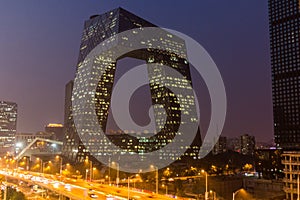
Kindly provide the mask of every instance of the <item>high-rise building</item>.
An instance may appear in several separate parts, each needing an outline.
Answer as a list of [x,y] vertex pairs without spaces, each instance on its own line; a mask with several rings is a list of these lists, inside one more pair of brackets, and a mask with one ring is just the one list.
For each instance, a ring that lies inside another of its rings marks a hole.
[[8,151],[13,150],[14,145],[15,141],[15,137],[17,124],[17,104],[12,102],[2,101],[0,101],[0,149],[3,151]]
[[[190,114],[195,104],[194,96],[184,96],[186,101],[180,103],[185,104],[181,108],[173,92],[158,84],[166,81],[174,87],[183,88],[190,91],[193,89],[188,85],[192,85],[189,64],[182,56],[186,51],[184,41],[178,37],[169,33],[165,32],[158,42],[163,46],[168,46],[173,52],[151,49],[151,41],[147,41],[150,48],[137,50],[121,57],[129,57],[141,60],[148,64],[153,63],[168,65],[184,76],[185,80],[167,76],[162,68],[147,67],[151,97],[154,105],[155,117],[156,124],[160,131],[155,136],[145,139],[139,139],[133,136],[123,134],[119,139],[129,141],[125,147],[128,151],[144,153],[154,151],[161,148],[172,141],[181,123],[195,123],[197,116]],[[147,27],[156,27],[155,25],[121,8],[117,8],[101,15],[95,15],[85,22],[81,43],[77,69],[84,67],[83,61],[90,52],[99,44],[105,40],[119,33],[136,28]],[[111,62],[107,63],[107,68],[98,83],[95,98],[95,106],[99,124],[104,131],[106,131],[113,85],[114,83],[117,62]],[[77,161],[83,161],[89,153],[84,147],[74,128],[73,119],[75,111],[70,109],[71,102],[66,102],[65,124],[66,130],[71,129],[73,131],[65,131],[66,142],[65,142],[63,154]],[[186,151],[185,156],[190,158],[197,159],[199,150],[201,143],[201,136],[199,130],[191,147],[183,146]],[[89,141],[90,146],[89,150],[94,153],[99,153],[107,151],[107,144],[103,141]],[[177,156],[177,152],[169,152],[161,155],[176,160]],[[111,136],[110,140],[117,145],[123,142],[118,141],[118,136]],[[182,122],[181,115],[189,115],[189,122]],[[165,117],[161,111],[162,107],[166,109],[166,123],[164,123]],[[66,101],[71,101],[70,94],[66,90]],[[86,90],[82,84],[81,88],[75,88],[80,91]],[[85,113],[84,118],[90,118],[89,113]],[[125,40],[130,46],[130,41]],[[67,89],[72,88],[67,85]],[[75,112],[80,113],[80,109]],[[107,58],[98,58],[105,60]],[[122,148],[122,145],[118,147]]]
[[282,1],[276,0],[268,0],[269,10],[270,37],[271,49],[272,77],[274,128],[275,142],[278,147],[284,150],[282,161],[285,167],[284,170],[285,177],[283,180],[285,185],[284,189],[286,193],[286,199],[297,199],[297,179],[300,173],[300,121],[300,38],[300,4],[299,0]]
[[241,135],[240,139],[241,145],[240,144],[241,150],[241,154],[246,155],[254,155],[255,147],[255,137],[253,136],[247,135],[249,134],[243,134],[245,135]]
[[283,1],[277,0],[268,0],[269,8],[269,21],[270,37],[271,53],[272,75],[273,107],[275,139],[275,141],[278,147],[285,149],[300,149],[300,69],[300,31],[299,33],[300,25],[300,5],[298,0]]
[[216,143],[212,151],[212,154],[215,155],[223,153],[227,151],[227,138],[223,136],[221,136]]

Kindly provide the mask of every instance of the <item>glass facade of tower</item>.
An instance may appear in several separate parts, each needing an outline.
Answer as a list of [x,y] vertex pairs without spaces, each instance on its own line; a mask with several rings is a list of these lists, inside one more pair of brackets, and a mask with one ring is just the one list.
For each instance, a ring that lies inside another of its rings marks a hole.
[[299,41],[300,33],[300,18],[299,1],[297,0],[284,1],[276,0],[269,0],[269,14],[270,32],[272,75],[273,108],[274,121],[275,143],[283,149],[300,149],[300,78],[300,45]]
[[[183,88],[192,92],[192,84],[189,65],[185,58],[186,56],[186,48],[183,40],[169,33],[165,32],[159,41],[145,41],[149,47],[130,52],[116,60],[126,57],[139,59],[150,65],[147,66],[150,90],[155,115],[156,125],[160,131],[153,136],[148,138],[142,137],[138,138],[123,133],[118,135],[108,135],[109,140],[121,148],[134,152],[143,153],[154,151],[163,147],[172,141],[178,129],[180,123],[188,123],[181,121],[181,115],[189,116],[189,123],[197,123],[197,116],[191,115],[192,111],[195,107],[195,101],[194,96],[180,96],[185,100],[181,108],[179,104],[176,95],[165,87],[161,83],[172,85],[172,87]],[[99,43],[121,32],[137,28],[148,27],[156,27],[155,25],[121,8],[118,8],[101,15],[95,15],[85,22],[78,61],[77,70],[85,67],[84,59]],[[106,70],[102,75],[98,83],[95,95],[95,105],[98,122],[104,132],[106,129],[109,112],[117,62],[111,62],[108,57],[98,57],[101,62],[106,64]],[[83,161],[89,153],[84,147],[76,134],[68,134],[66,131],[66,140],[64,154],[70,156],[73,152],[77,152],[77,161]],[[105,141],[92,140],[88,142],[90,146],[89,150],[94,155],[104,153],[109,153],[107,147],[109,144]],[[201,143],[201,138],[199,130],[192,146],[185,146],[181,148],[187,149],[186,156],[197,160],[197,158]],[[165,71],[159,67],[153,67],[152,63],[170,66],[185,77],[185,79],[179,79],[171,76],[167,76]],[[152,42],[160,44],[169,48],[172,52],[151,49]],[[79,93],[74,94],[73,98],[80,98],[84,95],[89,95],[85,90],[87,88],[76,88]],[[161,156],[162,160],[164,156],[173,158],[174,162],[178,156],[175,151],[171,151]],[[132,44],[125,36],[122,40],[124,46]],[[89,119],[89,113],[85,113],[84,117]],[[166,120],[162,119],[167,115]],[[164,109],[165,113],[160,111]],[[80,114],[80,111],[75,112]],[[70,120],[71,118],[65,120]]]
[[15,142],[15,138],[17,122],[17,104],[15,103],[3,101],[0,101],[0,148],[9,148],[13,147]]

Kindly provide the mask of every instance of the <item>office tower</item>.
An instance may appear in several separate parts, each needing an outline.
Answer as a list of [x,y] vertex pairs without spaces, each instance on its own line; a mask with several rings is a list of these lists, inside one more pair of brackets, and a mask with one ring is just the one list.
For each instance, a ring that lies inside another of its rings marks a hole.
[[241,139],[240,138],[241,146],[240,144],[241,150],[241,154],[246,155],[254,155],[255,145],[255,137],[253,136],[247,135],[249,134],[245,134],[240,137]]
[[275,0],[269,0],[269,21],[270,37],[271,53],[272,75],[273,107],[275,143],[280,147],[284,149],[300,149],[300,83],[300,46],[299,39],[300,35],[299,31],[300,27],[300,16],[299,7],[300,5],[298,0],[283,1]]
[[[161,131],[154,136],[149,138],[137,138],[126,134],[108,136],[113,143],[117,144],[124,144],[123,140],[128,141],[124,148],[129,151],[141,153],[151,152],[159,149],[171,142],[175,135],[180,125],[181,121],[180,115],[188,115],[195,106],[194,96],[184,96],[185,100],[184,105],[179,109],[180,106],[175,95],[168,89],[159,85],[159,83],[166,82],[172,84],[172,86],[185,89],[191,91],[191,78],[189,64],[182,56],[186,51],[184,41],[176,36],[166,32],[159,42],[162,46],[169,46],[173,53],[160,51],[150,48],[137,50],[129,53],[121,58],[129,57],[141,60],[147,64],[156,63],[162,64],[170,66],[185,77],[185,79],[174,79],[174,77],[168,76],[162,68],[147,67],[151,97],[154,108],[156,124]],[[85,22],[81,43],[77,69],[84,67],[83,61],[90,52],[99,44],[110,37],[127,30],[144,27],[156,27],[155,25],[121,8],[117,8],[101,15],[95,15]],[[106,131],[109,112],[117,62],[109,62],[105,71],[98,83],[95,98],[95,104],[98,121],[102,130]],[[78,140],[78,135],[66,132],[66,139],[73,142],[66,142],[64,155],[70,155],[74,152],[79,152],[78,147],[73,147],[77,145],[82,149],[80,140]],[[199,130],[196,136],[197,141],[194,141],[191,147],[181,147],[187,150],[185,156],[197,159],[198,154],[201,143],[201,138]],[[95,141],[89,141],[90,146],[89,150],[94,154],[106,152],[108,144],[103,141]],[[169,152],[160,157],[167,157],[176,160],[177,157],[176,152]],[[84,149],[82,154],[77,153],[76,160],[83,160],[88,152]],[[75,88],[79,91],[78,95],[86,90],[85,86],[82,84]],[[191,114],[189,117],[191,121],[185,123],[196,123],[196,117]],[[163,125],[164,118],[162,108],[166,109],[167,120]],[[82,112],[79,110],[73,110],[71,115]],[[127,41],[126,38],[121,38],[130,45],[131,41]],[[83,118],[89,118],[90,116],[88,112]],[[88,77],[88,74],[83,74],[83,77]],[[151,41],[147,41],[151,47]],[[108,58],[100,58],[99,59],[105,60]],[[73,98],[80,98],[80,96],[76,96]],[[71,116],[68,120],[75,116]]]
[[17,122],[17,104],[12,102],[0,101],[0,146],[1,152],[12,151],[14,146]]
[[64,137],[64,131],[63,133],[64,128],[62,124],[53,123],[49,123],[49,124],[45,126],[45,132],[50,133],[54,133],[55,137],[55,140],[62,141],[63,143]]

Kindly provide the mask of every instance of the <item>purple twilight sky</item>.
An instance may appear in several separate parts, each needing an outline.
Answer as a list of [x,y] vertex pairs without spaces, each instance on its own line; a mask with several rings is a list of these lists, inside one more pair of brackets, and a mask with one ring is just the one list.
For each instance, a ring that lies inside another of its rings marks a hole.
[[[269,49],[267,0],[260,0],[242,1],[238,0],[226,1],[191,1],[167,0],[163,1],[89,0],[84,1],[74,0],[61,1],[57,0],[45,1],[32,0],[22,1],[11,0],[0,2],[0,100],[15,101],[18,105],[18,132],[35,132],[43,129],[45,125],[51,122],[63,123],[64,95],[65,84],[74,77],[84,20],[88,19],[90,15],[103,13],[120,6],[159,26],[176,30],[191,36],[206,48],[216,63],[223,77],[227,93],[228,103],[228,109],[226,123],[222,135],[234,137],[246,133],[256,136],[258,141],[270,141],[273,137],[272,116],[271,71]],[[209,110],[207,100],[201,97],[208,94],[202,88],[201,81],[193,80],[196,89],[199,93],[202,122],[203,130],[207,126]]]

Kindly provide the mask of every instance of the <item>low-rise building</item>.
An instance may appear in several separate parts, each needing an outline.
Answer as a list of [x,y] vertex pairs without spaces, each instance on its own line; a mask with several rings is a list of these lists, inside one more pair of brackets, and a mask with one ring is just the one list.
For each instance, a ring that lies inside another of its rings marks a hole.
[[289,200],[297,200],[297,185],[299,185],[300,171],[300,151],[284,151],[282,155],[282,163],[284,166],[284,180],[283,178],[284,186],[284,190],[286,194],[286,199]]

